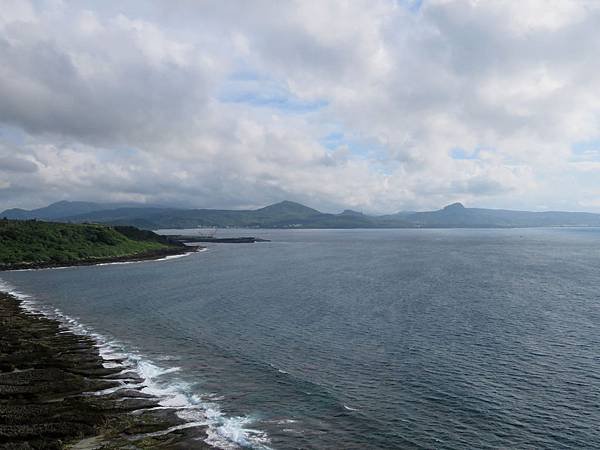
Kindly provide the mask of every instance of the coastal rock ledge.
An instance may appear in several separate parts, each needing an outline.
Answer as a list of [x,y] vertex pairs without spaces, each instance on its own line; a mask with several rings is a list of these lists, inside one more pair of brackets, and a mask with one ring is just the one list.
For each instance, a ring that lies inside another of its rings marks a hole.
[[119,364],[123,361],[111,360],[117,367],[106,368],[93,339],[73,333],[55,320],[26,311],[21,306],[20,300],[8,294],[0,293],[0,448],[5,449],[150,449],[213,449],[206,442],[206,427],[191,426],[177,416],[176,410],[167,408],[153,409],[159,406],[158,399],[141,391],[143,382],[136,373]]

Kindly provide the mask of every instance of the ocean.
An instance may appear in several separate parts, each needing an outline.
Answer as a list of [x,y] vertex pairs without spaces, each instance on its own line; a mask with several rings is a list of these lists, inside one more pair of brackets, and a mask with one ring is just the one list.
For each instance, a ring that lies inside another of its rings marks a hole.
[[190,422],[209,425],[209,442],[223,448],[291,449],[496,448],[600,448],[600,229],[560,228],[551,229],[463,230],[226,230],[218,236],[256,235],[273,241],[253,244],[209,244],[206,251],[167,261],[0,273],[0,287],[24,294],[31,306],[69,321],[74,328],[97,336],[105,354],[122,354],[146,379],[148,390],[161,396],[164,405],[176,406]]

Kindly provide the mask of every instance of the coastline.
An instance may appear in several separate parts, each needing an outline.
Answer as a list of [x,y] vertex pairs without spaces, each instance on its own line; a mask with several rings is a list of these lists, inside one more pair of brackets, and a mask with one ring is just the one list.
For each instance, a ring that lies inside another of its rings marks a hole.
[[178,417],[176,408],[161,407],[157,396],[142,392],[144,380],[120,359],[103,357],[97,343],[92,337],[74,332],[58,320],[27,310],[22,300],[9,293],[0,292],[0,407],[0,447],[25,449],[32,448],[60,449],[64,448],[95,449],[145,448],[186,449],[214,449],[207,442],[207,426],[196,423],[190,423]]
[[26,263],[0,264],[0,272],[4,271],[23,270],[34,270],[41,269],[99,265],[118,263],[127,263],[166,259],[170,257],[182,256],[203,250],[205,247],[186,245],[179,247],[172,247],[161,249],[147,251],[142,253],[112,257],[94,258],[61,262],[51,262],[53,261],[34,263]]

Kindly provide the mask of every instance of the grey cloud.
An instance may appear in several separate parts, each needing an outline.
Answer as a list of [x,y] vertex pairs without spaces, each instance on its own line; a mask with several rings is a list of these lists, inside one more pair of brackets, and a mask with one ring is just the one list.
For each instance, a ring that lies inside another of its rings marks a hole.
[[486,177],[475,177],[468,180],[464,183],[455,183],[453,191],[459,193],[467,193],[477,195],[496,195],[509,192],[513,189],[497,180],[490,179]]
[[[147,2],[35,3],[35,19],[0,21],[0,122],[25,130],[23,142],[4,141],[18,148],[14,157],[39,161],[39,171],[7,173],[2,203],[21,201],[24,206],[61,198],[101,200],[136,200],[216,207],[257,206],[288,197],[325,208],[348,207],[370,211],[392,212],[402,208],[436,207],[463,194],[471,205],[480,198],[488,207],[517,200],[523,205],[556,204],[577,195],[577,189],[555,192],[564,172],[573,142],[600,138],[598,62],[600,13],[591,6],[583,13],[561,1],[547,6],[537,2],[425,2],[418,13],[405,10],[394,1],[312,2],[234,1],[230,2],[162,1]],[[249,103],[224,104],[218,95],[236,71],[260,75],[253,88],[260,94],[262,76],[303,102],[325,101],[326,109],[293,116],[277,109],[255,108]],[[466,149],[494,148],[494,154],[481,161],[454,161],[447,155],[454,146]],[[320,141],[334,129],[349,139],[378,145],[342,143],[342,151],[329,151]],[[514,3],[531,7],[514,10]]]
[[[17,125],[32,133],[53,133],[89,142],[109,144],[120,143],[147,143],[160,138],[165,131],[179,129],[184,122],[189,126],[190,120],[207,100],[205,89],[206,73],[193,66],[179,66],[169,61],[154,63],[144,56],[136,40],[136,24],[117,24],[113,22],[108,23],[94,36],[71,35],[63,30],[28,27],[16,30],[17,24],[4,30],[10,38],[0,39],[0,57],[4,64],[0,72],[0,121]],[[50,25],[63,26],[67,24],[56,23]]]
[[3,157],[0,156],[0,171],[7,172],[30,173],[36,172],[38,168],[36,164],[30,161],[20,158],[7,156]]

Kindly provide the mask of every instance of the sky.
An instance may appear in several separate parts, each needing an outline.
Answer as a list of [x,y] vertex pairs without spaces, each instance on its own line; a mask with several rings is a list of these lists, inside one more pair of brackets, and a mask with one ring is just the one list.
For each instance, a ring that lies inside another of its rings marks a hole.
[[537,0],[363,0],[134,0],[122,1],[2,0],[0,11],[0,209],[12,207],[36,208],[58,200],[134,202],[204,208],[253,208],[284,200],[297,201],[324,211],[335,212],[347,208],[373,213],[435,209],[459,200],[467,206],[516,209],[600,211],[600,1]]

